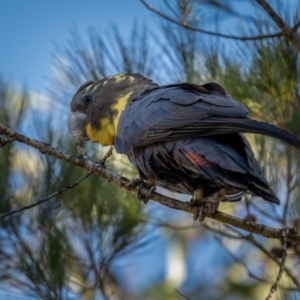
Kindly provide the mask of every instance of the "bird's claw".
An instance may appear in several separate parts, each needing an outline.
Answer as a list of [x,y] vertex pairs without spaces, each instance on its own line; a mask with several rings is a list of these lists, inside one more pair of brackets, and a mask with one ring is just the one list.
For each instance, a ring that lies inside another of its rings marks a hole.
[[[154,186],[150,187],[150,188],[146,186],[144,185],[146,184],[143,184],[139,185],[139,187],[137,195],[138,200],[142,201],[145,204],[147,204],[151,198],[151,194],[152,195],[154,191],[155,193],[156,187]],[[148,188],[147,189],[147,191],[146,195],[142,195],[141,192],[144,187]]]
[[[145,204],[147,204],[149,201],[153,192],[155,192],[156,188],[154,185],[150,186],[141,179],[140,178],[136,178],[132,180],[126,185],[126,189],[129,190],[138,186],[137,199]],[[142,195],[142,189],[145,188],[147,189],[147,193],[146,195]]]
[[[199,219],[200,222],[204,221],[205,217],[205,215],[203,213],[203,205],[199,206],[198,205],[196,211],[193,215],[193,221],[197,221]],[[192,207],[194,206],[192,205],[191,205]]]
[[193,215],[193,220],[195,221],[199,219],[200,222],[204,221],[205,217],[205,215],[203,211],[204,205],[204,193],[203,189],[199,188],[194,191],[194,194],[190,201],[191,208],[195,207],[197,208],[194,214]]
[[79,154],[77,157],[79,159],[83,162],[85,160],[89,160],[89,158],[85,150],[84,141],[82,140],[78,140],[80,141],[76,142],[76,146]]
[[212,216],[218,208],[221,201],[223,201],[225,196],[225,192],[224,189],[221,189],[212,195],[208,197],[203,197],[203,193],[204,192],[199,189],[194,191],[194,197],[191,198],[190,203],[192,208],[196,208],[196,210],[193,216],[193,220],[196,221],[198,218],[200,222],[203,222],[206,216]]
[[218,206],[216,203],[209,202],[205,202],[205,200],[200,206],[198,205],[193,205],[192,200],[191,203],[191,207],[196,208],[196,210],[193,215],[193,220],[195,221],[199,220],[199,222],[203,222],[205,220],[206,216],[211,216],[217,210]]
[[139,178],[135,178],[131,180],[130,180],[128,184],[127,183],[125,187],[128,191],[129,190],[136,187],[141,184],[142,184],[143,180]]

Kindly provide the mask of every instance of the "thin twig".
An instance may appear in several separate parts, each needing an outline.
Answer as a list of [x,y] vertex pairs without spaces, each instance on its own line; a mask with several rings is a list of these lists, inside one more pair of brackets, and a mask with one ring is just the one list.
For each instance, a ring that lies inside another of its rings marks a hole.
[[255,210],[271,220],[280,222],[281,221],[281,217],[280,217],[275,209],[273,210],[266,210],[265,208],[263,209],[259,207],[260,203],[258,201],[257,203],[253,202],[251,204],[252,206]]
[[223,242],[221,239],[222,238],[218,238],[220,237],[216,238],[222,246],[225,251],[232,257],[235,262],[240,264],[247,270],[248,274],[248,276],[261,282],[269,282],[263,278],[257,276],[253,273],[252,272],[246,264],[241,260],[233,253],[230,250]]
[[105,166],[106,161],[112,154],[114,148],[112,145],[110,148],[100,161],[100,164],[103,166]]
[[257,3],[262,7],[275,23],[281,30],[282,34],[294,47],[299,53],[300,51],[300,37],[296,31],[297,30],[293,29],[298,27],[294,26],[293,28],[290,28],[267,2],[266,0],[256,0]]
[[[269,251],[262,245],[256,240],[252,234],[247,235],[243,235],[243,234],[239,232],[237,228],[231,227],[227,225],[224,225],[227,227],[238,234],[242,235],[240,236],[242,237],[260,250],[264,253],[279,266],[280,266],[280,262],[278,260],[277,256],[276,256],[271,252]],[[300,283],[297,277],[292,270],[286,266],[285,265],[284,270],[286,274],[294,283],[299,291],[300,291]],[[280,231],[281,237],[282,240],[282,230]]]
[[192,299],[187,297],[187,296],[184,295],[176,289],[175,290],[176,292],[185,299],[188,300],[192,300]]
[[299,186],[300,182],[300,174],[296,175],[299,177],[297,178],[296,178],[289,188],[290,189],[290,193],[291,193]]
[[8,144],[15,141],[14,139],[10,139],[10,140],[7,139],[2,136],[0,136],[0,148],[3,148]]
[[[114,172],[107,168],[102,167],[101,165],[88,160],[77,158],[57,150],[46,143],[31,139],[12,130],[0,123],[0,133],[4,134],[18,141],[34,148],[44,154],[52,156],[58,159],[86,169],[101,177],[102,177],[124,189],[128,190],[130,180]],[[216,211],[210,214],[209,211],[205,212],[207,217],[233,226],[268,238],[281,239],[281,228],[273,228],[233,216],[216,210]],[[165,206],[170,208],[187,212],[193,214],[197,212],[197,207],[190,205],[190,202],[185,202],[168,197],[155,192],[151,193],[151,199]],[[287,230],[287,240],[293,242],[300,242],[300,234],[292,230]],[[149,188],[143,187],[139,191],[142,196],[146,197],[149,193]],[[137,194],[138,191],[138,187],[130,187],[129,190]]]
[[91,265],[91,267],[93,270],[100,289],[105,300],[108,300],[109,298],[105,289],[105,285],[104,284],[105,278],[103,278],[101,274],[101,270],[99,270],[97,266],[94,258],[92,249],[91,249],[89,241],[86,239],[84,239],[84,243],[88,254]]
[[219,33],[206,30],[196,27],[191,26],[185,23],[180,22],[164,14],[150,5],[144,0],[140,0],[145,7],[157,15],[170,22],[177,25],[189,30],[206,34],[219,37],[236,40],[247,41],[261,40],[263,39],[279,37],[282,35],[282,32],[272,33],[274,34],[260,35],[247,37],[243,36],[238,36]]
[[218,230],[218,229],[212,227],[207,224],[203,223],[202,226],[203,227],[207,228],[206,229],[223,236],[228,238],[238,240],[242,240],[244,239],[240,234],[238,235],[231,234],[227,232]]
[[282,224],[285,225],[286,223],[287,214],[291,197],[291,189],[290,189],[292,178],[291,172],[292,166],[292,159],[291,157],[292,155],[290,146],[288,146],[287,151],[287,163],[286,168],[287,176],[286,181],[287,189],[285,203],[282,218]]
[[[249,277],[250,277],[258,281],[266,283],[271,283],[271,282],[263,278],[259,277],[252,273],[252,272],[246,264],[241,260],[232,252],[230,250],[223,242],[221,239],[222,238],[217,238],[217,239],[221,244],[224,249],[234,260],[236,262],[241,264],[247,270]],[[282,285],[279,285],[280,288],[285,290],[298,292],[300,291],[296,288],[286,287]],[[222,235],[223,236],[221,232],[220,235]],[[284,268],[283,269],[284,271]]]
[[272,296],[277,290],[277,287],[279,283],[282,276],[283,272],[285,268],[285,263],[287,255],[287,246],[286,231],[283,229],[281,232],[282,251],[282,257],[278,274],[275,282],[272,286],[268,295],[265,300],[269,300]]
[[294,26],[292,29],[293,31],[297,31],[297,30],[300,26],[300,19]]
[[163,227],[173,229],[177,231],[178,230],[187,230],[192,229],[200,227],[195,225],[178,226],[167,223],[153,221],[145,218],[141,221],[149,224],[154,225],[158,227]]
[[64,188],[59,191],[53,193],[47,197],[39,200],[34,203],[31,204],[23,207],[19,209],[14,210],[4,213],[0,214],[0,219],[4,218],[10,215],[24,211],[39,205],[50,200],[55,197],[67,191],[68,190],[72,189],[75,187],[85,179],[91,175],[93,173],[89,171],[88,173],[71,184]]

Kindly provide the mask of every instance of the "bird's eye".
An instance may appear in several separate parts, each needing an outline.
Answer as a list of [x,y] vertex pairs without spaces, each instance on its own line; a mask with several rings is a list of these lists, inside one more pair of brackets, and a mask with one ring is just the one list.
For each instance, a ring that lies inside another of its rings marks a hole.
[[91,95],[87,95],[83,98],[83,102],[85,103],[89,103],[92,99],[92,96]]

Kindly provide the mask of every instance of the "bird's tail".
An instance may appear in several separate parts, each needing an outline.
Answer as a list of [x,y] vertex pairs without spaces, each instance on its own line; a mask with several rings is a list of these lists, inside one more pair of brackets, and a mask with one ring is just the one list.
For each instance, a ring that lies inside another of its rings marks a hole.
[[235,118],[237,119],[231,119],[226,122],[226,124],[221,125],[223,133],[227,131],[232,133],[235,132],[244,132],[261,134],[273,137],[279,139],[296,147],[300,149],[300,140],[295,136],[286,131],[279,128],[273,125],[267,123],[245,118],[241,119]]
[[269,186],[267,182],[262,178],[262,181],[253,181],[250,183],[249,190],[250,191],[254,193],[254,195],[261,197],[265,200],[276,204],[280,204],[280,201],[274,192]]

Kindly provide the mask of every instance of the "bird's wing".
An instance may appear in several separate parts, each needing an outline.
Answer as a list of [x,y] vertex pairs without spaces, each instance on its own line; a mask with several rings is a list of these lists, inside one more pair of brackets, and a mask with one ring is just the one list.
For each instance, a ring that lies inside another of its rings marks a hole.
[[183,139],[195,137],[242,132],[249,132],[265,134],[281,139],[300,147],[300,141],[290,134],[266,123],[258,122],[247,118],[248,110],[240,103],[230,98],[220,86],[216,84],[210,84],[199,86],[192,84],[185,83],[160,87],[147,91],[139,97],[134,100],[122,113],[119,121],[115,143],[116,151],[122,153],[128,153],[131,147],[138,147],[158,142]]
[[[184,167],[194,171],[195,167],[197,172],[203,174],[212,181],[221,185],[229,186],[237,190],[246,191],[250,191],[264,199],[278,204],[279,202],[278,198],[270,188],[267,182],[260,173],[260,169],[249,146],[245,141],[243,136],[241,135],[235,137],[238,141],[239,146],[243,148],[240,154],[235,148],[234,148],[222,143],[215,139],[210,138],[190,139],[184,141],[180,147],[181,151],[177,151],[178,155],[179,156],[183,154],[190,159],[190,164],[185,164]],[[175,154],[174,159],[179,162],[179,160]]]

